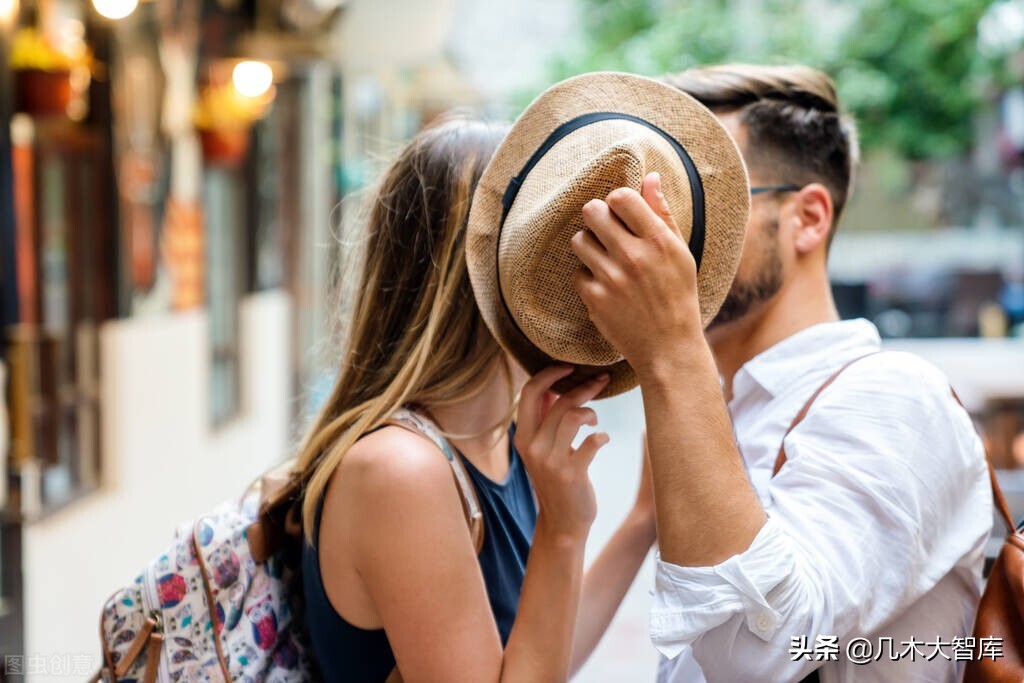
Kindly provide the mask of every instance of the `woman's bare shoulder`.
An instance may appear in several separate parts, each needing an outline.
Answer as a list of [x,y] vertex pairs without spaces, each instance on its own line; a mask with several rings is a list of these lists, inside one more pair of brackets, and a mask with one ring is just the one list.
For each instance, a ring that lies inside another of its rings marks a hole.
[[346,488],[355,487],[364,495],[359,498],[373,499],[377,495],[411,497],[413,501],[427,499],[440,493],[450,495],[452,491],[452,479],[448,462],[439,448],[425,436],[398,426],[388,425],[363,437],[346,454],[339,469],[338,480],[347,482]]

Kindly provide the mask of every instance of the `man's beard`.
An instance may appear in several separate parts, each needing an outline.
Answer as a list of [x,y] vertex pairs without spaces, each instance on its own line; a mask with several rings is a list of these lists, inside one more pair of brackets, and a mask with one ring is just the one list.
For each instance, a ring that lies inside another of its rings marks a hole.
[[751,309],[773,297],[781,289],[783,278],[782,265],[777,244],[774,239],[769,239],[762,251],[761,263],[755,276],[749,280],[743,281],[736,277],[720,309],[708,326],[708,330],[735,321],[749,313]]

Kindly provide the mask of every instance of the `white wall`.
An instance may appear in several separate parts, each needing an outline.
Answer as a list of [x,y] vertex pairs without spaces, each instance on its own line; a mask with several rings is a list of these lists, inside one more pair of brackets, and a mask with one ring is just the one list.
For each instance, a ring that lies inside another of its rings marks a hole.
[[1024,396],[1024,339],[937,338],[933,339],[894,339],[884,341],[884,348],[914,353],[929,361],[943,371],[967,408],[973,412],[981,412],[989,399],[1008,398]]
[[[99,666],[98,620],[102,603],[120,585],[130,582],[143,566],[169,544],[176,525],[238,494],[264,468],[287,455],[291,393],[289,363],[289,301],[282,292],[267,292],[248,298],[241,307],[242,411],[238,418],[214,430],[210,426],[207,407],[207,321],[205,310],[107,323],[101,334],[103,429],[103,488],[24,529],[25,653],[28,657],[63,657],[87,655]],[[45,665],[46,675],[28,675],[31,682],[67,680]]]
[[[611,440],[601,451],[589,469],[598,504],[598,512],[587,541],[586,560],[588,564],[594,560],[622,521],[634,502],[640,478],[644,416],[640,391],[636,389],[624,394],[592,404],[598,415],[599,430],[607,432]],[[656,677],[658,657],[648,637],[649,612],[654,578],[653,553],[650,553],[603,638],[592,656],[571,683],[653,683]]]

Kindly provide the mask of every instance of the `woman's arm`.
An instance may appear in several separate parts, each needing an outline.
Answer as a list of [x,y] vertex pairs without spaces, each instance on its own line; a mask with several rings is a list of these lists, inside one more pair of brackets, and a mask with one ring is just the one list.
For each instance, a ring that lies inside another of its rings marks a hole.
[[521,393],[516,438],[516,445],[531,477],[538,503],[538,519],[516,620],[507,645],[502,681],[563,682],[569,678],[571,654],[582,580],[585,541],[596,512],[596,502],[587,471],[599,448],[608,442],[607,434],[598,433],[588,436],[577,450],[570,445],[583,424],[597,425],[596,415],[592,409],[580,407],[599,393],[607,383],[609,376],[603,375],[558,397],[548,390],[554,383],[571,372],[572,368],[556,366],[543,370],[525,385]]
[[576,674],[596,648],[634,580],[656,537],[655,512],[646,443],[644,436],[642,474],[635,503],[619,527],[587,571],[584,579],[580,607],[577,618],[571,667],[572,673]]
[[[606,442],[606,435],[593,434],[575,451],[570,445],[582,424],[595,422],[593,411],[579,407],[599,392],[604,383],[585,385],[556,399],[546,390],[564,374],[555,368],[540,374],[523,389],[516,441],[538,496],[538,520],[515,623],[503,653],[483,580],[447,463],[427,440],[399,430],[383,429],[361,440],[347,455],[343,470],[331,485],[340,500],[348,498],[349,550],[368,604],[377,617],[355,625],[364,628],[385,628],[404,682],[540,683],[567,680],[582,573],[583,549],[594,511],[593,493],[585,472],[597,450]],[[323,514],[341,514],[341,509],[331,512],[331,492]],[[325,572],[328,594],[336,605],[329,579]],[[331,561],[325,552],[321,562]]]

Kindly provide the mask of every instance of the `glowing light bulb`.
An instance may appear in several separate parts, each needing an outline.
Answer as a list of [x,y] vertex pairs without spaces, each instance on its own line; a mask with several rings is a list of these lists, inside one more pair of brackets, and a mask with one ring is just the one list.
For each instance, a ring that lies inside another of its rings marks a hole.
[[17,12],[18,6],[18,0],[0,0],[0,23],[6,23],[13,20]]
[[244,61],[238,63],[234,68],[232,74],[232,81],[237,91],[243,95],[253,98],[257,98],[267,93],[273,83],[273,71],[268,64],[258,61]]
[[124,18],[132,14],[138,5],[138,0],[92,0],[94,7],[99,14],[106,18],[115,20]]

